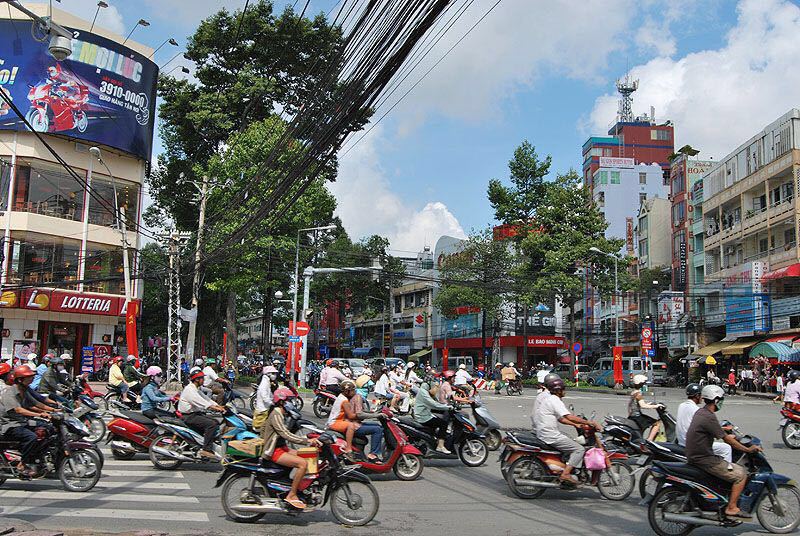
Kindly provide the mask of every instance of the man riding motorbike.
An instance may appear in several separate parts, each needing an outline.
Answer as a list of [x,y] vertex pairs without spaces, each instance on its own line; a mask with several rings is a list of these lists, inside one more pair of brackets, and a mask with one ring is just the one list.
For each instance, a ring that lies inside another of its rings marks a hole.
[[159,409],[158,405],[163,402],[169,402],[173,398],[159,389],[163,381],[163,372],[160,366],[149,366],[146,372],[149,381],[142,391],[141,396],[141,408],[142,414],[152,419],[164,416],[173,416],[171,412]]
[[458,370],[455,375],[454,386],[464,385],[468,383],[468,382],[472,381],[472,377],[466,369],[466,364],[462,363],[458,366]]
[[340,387],[340,383],[348,378],[339,370],[339,363],[332,359],[328,359],[325,366],[320,373],[319,388],[338,395],[341,392]]
[[549,388],[551,383],[555,380],[559,380],[561,379],[559,375],[554,373],[547,373],[544,377],[540,386],[541,390],[536,397],[532,408],[531,415],[532,430],[536,433],[536,427],[535,416],[538,408],[541,404],[543,400],[551,395]]
[[126,362],[123,372],[124,379],[129,389],[130,390],[137,394],[141,394],[142,387],[140,381],[142,374],[135,368],[136,357],[133,355],[127,355]]
[[645,401],[642,388],[647,383],[647,377],[641,373],[633,377],[633,389],[631,393],[628,408],[628,418],[636,422],[643,434],[649,426],[650,430],[647,440],[654,441],[660,428],[660,421],[648,415],[642,413],[641,409],[657,409],[663,406],[660,404],[651,404]]
[[762,451],[761,447],[757,445],[746,447],[739,442],[733,434],[727,434],[722,428],[715,414],[723,405],[725,394],[724,390],[716,385],[706,385],[701,392],[701,397],[705,402],[705,406],[697,410],[694,415],[686,437],[686,453],[689,464],[693,465],[715,477],[731,484],[731,492],[725,512],[726,516],[739,519],[751,519],[751,515],[740,510],[738,506],[738,500],[745,486],[748,474],[747,469],[740,465],[731,463],[714,453],[713,446],[714,439],[721,439],[735,449],[748,453]]
[[502,368],[501,373],[501,378],[504,383],[514,383],[518,382],[521,375],[512,362],[509,362],[506,366]]
[[122,369],[123,358],[120,356],[115,356],[112,361],[112,365],[109,369],[108,384],[114,387],[119,388],[123,396],[130,398],[128,394],[129,387],[125,379]]
[[[0,394],[0,417],[7,417],[13,420],[23,420],[28,417],[33,417],[49,419],[49,413],[35,408],[28,409],[23,406],[22,401],[28,388],[36,374],[31,368],[26,365],[19,366],[10,373],[10,366],[3,362],[0,366]],[[28,466],[34,460],[38,441],[36,434],[26,426],[26,422],[5,431],[4,438],[18,442],[20,449],[21,460],[17,466],[18,471],[23,478],[31,478],[36,476],[35,471]]]
[[581,468],[585,451],[584,447],[561,432],[558,427],[558,423],[574,426],[593,426],[598,432],[601,428],[597,422],[587,420],[571,414],[562,401],[565,391],[565,385],[563,380],[559,378],[550,381],[547,388],[551,395],[543,398],[537,408],[534,416],[536,435],[542,441],[569,456],[567,463],[559,479],[562,485],[566,487],[575,487],[576,485],[571,473],[574,468]]
[[445,447],[445,439],[447,435],[448,419],[446,418],[433,415],[432,411],[446,412],[451,409],[449,405],[441,403],[436,400],[438,393],[438,387],[431,388],[427,382],[420,385],[415,400],[413,417],[415,421],[430,429],[435,435],[437,439],[437,445],[436,450],[444,454],[452,454],[452,452]]
[[178,409],[182,414],[187,425],[204,436],[203,448],[197,453],[202,457],[216,459],[216,455],[212,450],[218,424],[214,418],[205,414],[206,410],[221,412],[225,411],[224,407],[216,404],[211,400],[202,395],[199,390],[204,381],[205,376],[202,371],[197,371],[190,375],[190,381],[181,392]]
[[794,370],[795,369],[788,371],[787,378],[787,385],[784,394],[784,406],[795,411],[800,411],[800,371]]
[[60,403],[66,403],[67,399],[59,395],[57,391],[67,392],[68,386],[63,383],[63,378],[61,374],[64,370],[64,363],[61,357],[54,357],[50,359],[50,366],[44,374],[38,387],[39,393],[43,394]]
[[203,372],[205,376],[203,386],[207,390],[211,390],[213,399],[219,404],[224,404],[224,384],[230,383],[228,380],[219,375],[219,362],[214,358],[208,358]]
[[[676,438],[679,445],[685,447],[686,445],[686,436],[695,413],[700,408],[701,396],[701,388],[699,384],[695,383],[691,383],[686,388],[687,400],[678,406],[676,428]],[[712,446],[715,454],[723,458],[728,462],[732,462],[732,449],[727,443],[715,441]]]

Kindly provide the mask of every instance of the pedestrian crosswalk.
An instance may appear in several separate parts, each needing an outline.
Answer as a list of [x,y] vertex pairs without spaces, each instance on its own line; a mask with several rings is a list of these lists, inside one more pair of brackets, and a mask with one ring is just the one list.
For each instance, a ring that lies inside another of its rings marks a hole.
[[0,515],[30,520],[38,524],[49,518],[53,518],[51,524],[60,518],[103,519],[121,519],[133,521],[152,521],[160,517],[175,522],[206,524],[210,520],[199,498],[195,496],[182,471],[162,471],[154,468],[148,459],[139,456],[133,460],[115,460],[107,446],[100,444],[106,458],[101,479],[90,492],[78,493],[64,491],[59,480],[47,479],[25,482],[14,480],[8,480],[0,486]]

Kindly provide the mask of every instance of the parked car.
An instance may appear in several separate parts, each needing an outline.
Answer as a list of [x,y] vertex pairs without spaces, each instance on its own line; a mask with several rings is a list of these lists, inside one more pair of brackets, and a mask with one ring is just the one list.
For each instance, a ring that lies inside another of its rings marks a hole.
[[349,367],[353,374],[353,378],[355,378],[366,373],[371,375],[371,372],[365,360],[358,358],[337,358],[333,360],[340,364],[340,368],[344,369],[345,366]]
[[[574,365],[568,364],[560,364],[551,370],[564,379],[575,380],[573,369]],[[580,364],[576,366],[577,368],[577,377],[578,381],[586,381],[591,368],[589,365]]]

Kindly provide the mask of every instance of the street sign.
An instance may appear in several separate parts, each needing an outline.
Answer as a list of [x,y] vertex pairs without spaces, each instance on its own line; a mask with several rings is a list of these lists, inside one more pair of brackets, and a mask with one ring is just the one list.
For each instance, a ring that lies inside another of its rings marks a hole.
[[300,342],[301,338],[300,336],[289,336],[288,339],[289,342],[296,343]]
[[655,350],[651,349],[648,349],[647,352],[648,357],[654,357],[655,355]]
[[307,335],[310,331],[310,327],[308,323],[303,321],[298,321],[295,325],[295,334],[302,337]]
[[642,330],[641,335],[643,339],[648,339],[652,337],[652,329],[648,327],[644,327]]
[[572,349],[575,354],[579,354],[581,353],[583,348],[581,343],[579,342],[575,342],[572,347]]

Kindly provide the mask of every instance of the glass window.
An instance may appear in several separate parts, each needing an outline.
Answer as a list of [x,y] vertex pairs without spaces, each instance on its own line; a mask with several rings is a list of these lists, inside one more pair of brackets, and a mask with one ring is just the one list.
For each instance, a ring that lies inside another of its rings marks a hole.
[[[87,253],[84,289],[89,292],[96,292],[114,294],[124,294],[122,248],[89,243],[87,247]],[[130,259],[130,266],[135,266],[133,257]]]
[[401,303],[401,296],[395,296],[394,299],[394,312],[399,314],[402,310]]
[[651,140],[658,140],[665,141],[670,139],[670,132],[667,130],[651,130]]
[[686,205],[685,201],[681,201],[681,202],[674,205],[672,210],[673,216],[673,226],[676,226],[683,222],[685,218],[686,209]]
[[640,235],[643,235],[647,233],[648,229],[648,217],[646,216],[639,219],[639,231]]
[[10,163],[4,160],[0,159],[0,213],[4,213],[6,211],[8,204],[8,190],[11,174],[11,167]]
[[608,172],[606,171],[600,171],[598,172],[599,180],[599,184],[603,185],[608,184]]
[[639,183],[644,185],[645,184],[647,183],[647,174],[643,172],[640,172],[639,175]]
[[610,183],[613,184],[620,184],[620,172],[618,171],[611,171],[610,174]]
[[679,256],[681,245],[685,244],[686,238],[685,232],[686,231],[682,230],[674,234],[673,241],[673,253],[676,258]]
[[645,202],[647,198],[647,194],[645,193],[639,193],[639,204],[640,206]]
[[[138,216],[138,186],[116,179],[113,184],[109,178],[93,175],[92,190],[93,194],[89,202],[89,223],[105,226],[114,226],[116,222],[112,209],[115,205],[114,186],[116,186],[117,198],[120,207],[124,209],[129,228],[134,227]],[[101,203],[98,199],[103,199]]]
[[412,294],[407,294],[405,295],[404,296],[404,308],[409,308],[414,307],[414,295]]
[[639,255],[640,257],[644,257],[648,256],[649,252],[648,243],[647,239],[644,239],[639,241]]
[[[22,232],[12,234],[11,247],[11,256],[9,264],[9,281],[14,284],[45,285],[49,283],[60,283],[78,280],[78,264],[80,253],[80,241]],[[60,288],[76,289],[78,285],[71,285],[67,284],[58,284]]]
[[32,212],[48,216],[76,221],[80,221],[82,217],[84,189],[75,179],[64,170],[60,168],[51,167],[43,163],[37,163],[33,165],[18,165],[15,183],[14,211]]
[[672,178],[671,193],[675,195],[684,191],[685,189],[685,176],[682,169],[680,167]]

